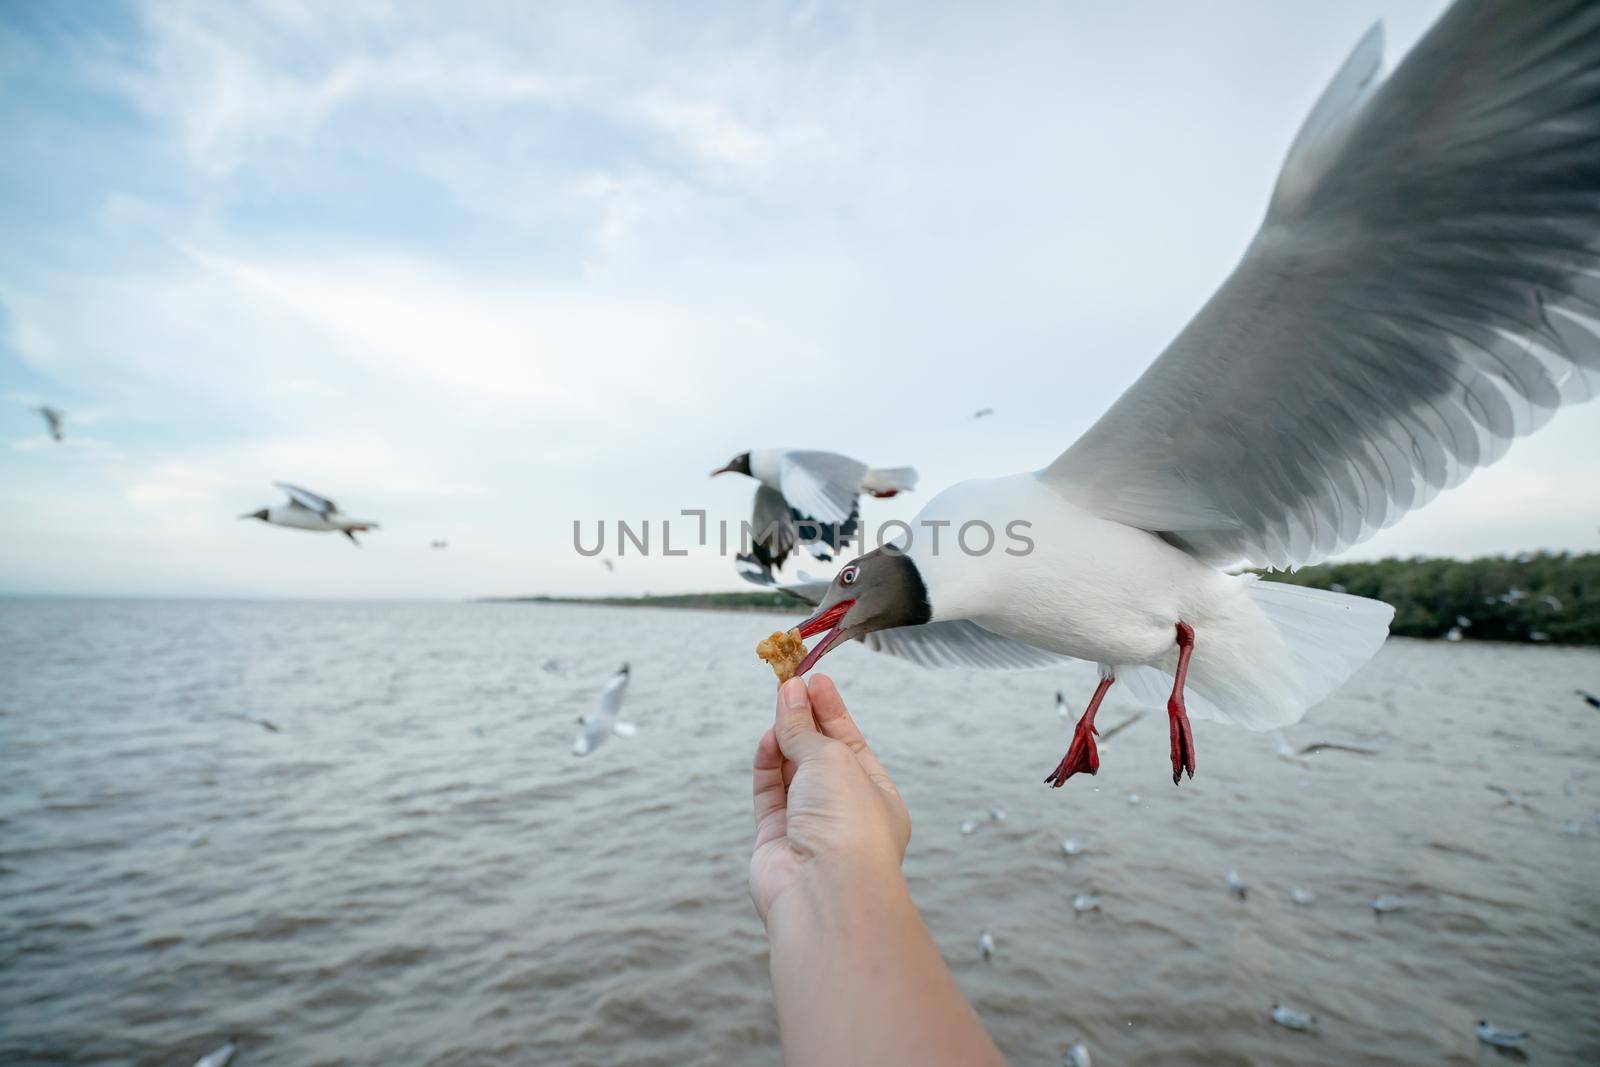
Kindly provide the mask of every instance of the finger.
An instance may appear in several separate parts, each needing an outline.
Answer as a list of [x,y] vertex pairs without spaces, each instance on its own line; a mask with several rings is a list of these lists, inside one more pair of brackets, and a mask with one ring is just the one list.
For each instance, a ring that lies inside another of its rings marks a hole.
[[809,692],[815,717],[823,733],[848,745],[869,775],[887,775],[846,706],[832,679],[825,675],[815,675],[810,680]]
[[755,797],[755,837],[758,843],[768,837],[777,837],[782,830],[774,816],[781,816],[790,801],[784,783],[784,756],[778,749],[778,737],[769,728],[755,747],[755,770],[752,787]]
[[828,745],[828,739],[818,731],[813,715],[809,694],[804,680],[796,678],[783,683],[778,692],[775,724],[774,728],[778,744],[784,756],[798,763],[803,762]]

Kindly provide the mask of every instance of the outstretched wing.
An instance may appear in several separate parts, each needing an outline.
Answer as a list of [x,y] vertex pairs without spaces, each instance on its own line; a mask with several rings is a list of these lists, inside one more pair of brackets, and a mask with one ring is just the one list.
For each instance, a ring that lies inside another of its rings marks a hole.
[[294,506],[302,507],[315,512],[325,517],[338,510],[337,506],[330,500],[303,488],[282,482],[272,483],[285,492]]
[[1025,670],[1059,666],[1075,661],[1071,658],[999,635],[969,620],[947,620],[877,631],[863,635],[862,642],[871,650],[904,659],[926,668],[937,669],[968,668],[1006,670]]
[[781,491],[797,518],[830,525],[846,523],[855,514],[857,498],[867,467],[864,463],[839,454],[820,451],[790,451],[783,453],[779,474]]
[[767,570],[778,570],[794,550],[798,541],[798,533],[783,494],[761,483],[754,494],[752,517],[752,554]]
[[620,712],[624,693],[628,684],[630,676],[627,672],[619,671],[608,680],[601,692],[599,700],[600,714],[613,720]]
[[1512,440],[1541,426],[1559,406],[1593,397],[1600,383],[1600,4],[1575,0],[1458,0],[1386,82],[1377,82],[1381,38],[1369,34],[1314,109],[1287,161],[1262,228],[1234,273],[1164,353],[1097,423],[1043,473],[1061,492],[1102,516],[1153,531],[1209,562],[1285,567],[1314,563],[1361,541],[1503,455]]

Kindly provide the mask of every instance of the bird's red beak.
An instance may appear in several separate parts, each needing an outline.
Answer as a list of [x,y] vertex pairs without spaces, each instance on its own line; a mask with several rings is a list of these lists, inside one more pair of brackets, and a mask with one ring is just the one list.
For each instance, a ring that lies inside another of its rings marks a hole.
[[826,631],[826,635],[809,650],[794,672],[796,677],[803,675],[837,644],[843,639],[842,620],[854,603],[854,598],[840,602],[808,619],[796,628],[799,635],[804,638]]

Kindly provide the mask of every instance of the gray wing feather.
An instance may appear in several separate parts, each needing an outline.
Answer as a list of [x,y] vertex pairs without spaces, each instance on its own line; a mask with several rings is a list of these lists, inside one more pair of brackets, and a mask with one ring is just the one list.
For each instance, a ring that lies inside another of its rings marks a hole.
[[338,510],[337,506],[330,500],[303,488],[282,482],[272,483],[285,492],[293,504],[301,506],[325,516]]
[[1559,407],[1600,393],[1600,3],[1459,0],[1386,81],[1375,85],[1377,40],[1368,35],[1314,112],[1292,153],[1262,229],[1229,279],[1155,363],[1044,475],[1071,498],[1108,518],[1157,532],[1209,562],[1285,567],[1314,563],[1357,543],[1504,454],[1512,439],[1538,429]]
[[787,451],[784,455],[779,475],[783,496],[800,516],[829,524],[843,524],[854,514],[862,480],[868,469],[866,464],[839,454],[820,451]]
[[798,532],[783,494],[763,484],[756,491],[753,502],[752,520],[754,540],[763,545],[772,569],[779,569],[798,544]]
[[887,629],[866,634],[861,640],[869,649],[907,660],[925,668],[938,669],[966,668],[1008,670],[1024,670],[1058,666],[1073,662],[1071,658],[999,635],[969,620],[947,620],[912,626]]

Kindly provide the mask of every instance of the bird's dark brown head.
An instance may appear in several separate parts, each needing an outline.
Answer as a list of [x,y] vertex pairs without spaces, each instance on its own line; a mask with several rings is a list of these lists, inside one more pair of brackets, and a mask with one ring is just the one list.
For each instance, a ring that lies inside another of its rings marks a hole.
[[841,642],[876,631],[928,623],[932,614],[925,584],[913,560],[898,548],[886,545],[854,559],[838,573],[814,614],[797,628],[802,638],[825,632],[825,636],[809,650],[795,672],[802,675]]
[[750,458],[750,452],[744,452],[733,457],[726,465],[711,472],[712,477],[725,473],[735,473],[747,475],[751,475]]

